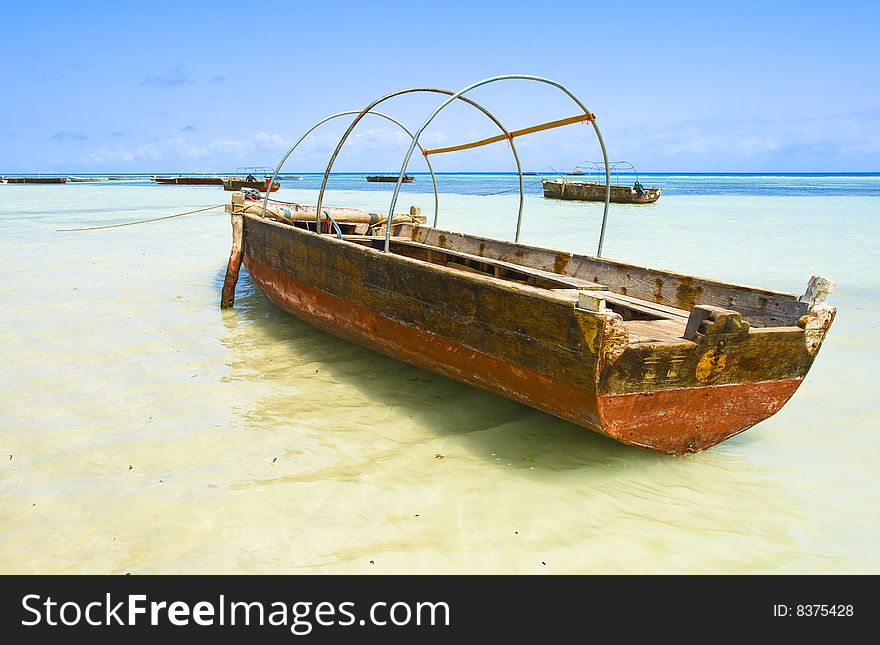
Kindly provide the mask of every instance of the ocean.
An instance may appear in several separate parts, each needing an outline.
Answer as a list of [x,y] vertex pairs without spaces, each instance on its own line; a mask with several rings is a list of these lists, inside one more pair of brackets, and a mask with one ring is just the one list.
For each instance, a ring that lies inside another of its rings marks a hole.
[[[321,332],[275,308],[243,273],[233,310],[220,311],[219,299],[230,243],[230,220],[221,209],[152,223],[97,231],[58,231],[158,217],[225,203],[230,197],[218,187],[157,186],[144,181],[50,185],[0,185],[0,241],[3,251],[0,415],[0,572],[5,573],[749,573],[879,573],[880,401],[876,395],[880,273],[880,175],[642,174],[644,186],[660,185],[664,195],[652,206],[611,205],[603,255],[624,261],[801,294],[811,275],[826,275],[839,283],[829,302],[839,308],[837,318],[804,384],[780,413],[719,446],[694,455],[670,457],[622,445],[546,414],[418,369]],[[518,201],[515,175],[440,174],[439,227],[512,240]],[[522,243],[594,254],[603,205],[543,200],[538,176],[527,176]],[[333,175],[325,203],[386,211],[392,186],[366,183],[359,174]],[[284,181],[277,198],[314,204],[321,176],[306,173],[301,180]],[[417,204],[432,218],[430,177],[419,173],[403,191],[400,207]]]

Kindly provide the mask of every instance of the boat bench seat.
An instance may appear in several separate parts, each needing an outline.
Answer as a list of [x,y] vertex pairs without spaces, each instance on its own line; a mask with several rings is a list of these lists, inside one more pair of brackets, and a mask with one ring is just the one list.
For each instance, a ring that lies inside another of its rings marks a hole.
[[675,320],[682,319],[686,322],[690,314],[688,311],[649,301],[621,294],[611,291],[601,291],[594,294],[609,302],[613,303],[660,318]]
[[446,263],[456,268],[462,267],[454,260],[459,259],[492,267],[496,269],[496,277],[502,277],[505,272],[530,276],[537,278],[543,282],[551,284],[550,288],[586,290],[603,290],[608,289],[607,285],[562,274],[546,271],[523,265],[436,246],[408,240],[394,240],[395,244],[445,255],[451,262]]
[[632,343],[665,342],[680,342],[684,337],[689,317],[689,312],[668,306],[610,291],[596,291],[589,294],[604,300],[607,308],[622,315]]

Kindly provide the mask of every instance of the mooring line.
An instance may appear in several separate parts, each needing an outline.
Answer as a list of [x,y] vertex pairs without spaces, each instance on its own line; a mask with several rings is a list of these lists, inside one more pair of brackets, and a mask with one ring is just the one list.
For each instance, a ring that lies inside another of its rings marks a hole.
[[163,220],[179,217],[224,207],[225,203],[213,206],[177,214],[143,220],[129,222],[117,224],[89,227],[66,229],[56,229],[56,232],[68,232],[94,230],[114,228],[153,222]]

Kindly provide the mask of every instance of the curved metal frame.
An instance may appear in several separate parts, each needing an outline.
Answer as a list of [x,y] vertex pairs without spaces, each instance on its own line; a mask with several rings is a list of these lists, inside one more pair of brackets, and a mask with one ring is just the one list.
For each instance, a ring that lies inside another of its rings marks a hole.
[[[303,140],[316,129],[328,121],[345,116],[349,116],[359,114],[363,115],[361,110],[352,110],[334,114],[321,120],[304,133],[300,138],[288,151],[277,166],[271,180],[270,186],[274,184],[279,173],[283,165],[289,157]],[[434,212],[435,226],[438,215],[439,201],[437,184],[435,174],[428,158],[425,156],[426,163],[430,172],[432,180],[434,192]],[[383,118],[397,125],[408,135],[414,140],[414,136],[410,130],[398,120],[386,114],[377,112],[369,112],[369,114]],[[268,191],[264,198],[262,216],[265,218],[269,195]],[[419,144],[417,144],[422,152],[425,149]],[[319,226],[316,224],[316,231],[319,231]],[[321,216],[317,215],[318,221]],[[317,213],[322,212],[318,209]]]
[[[464,94],[484,85],[504,80],[526,80],[538,82],[554,86],[566,94],[588,115],[592,114],[576,96],[562,84],[547,78],[530,75],[520,75],[515,74],[495,76],[488,78],[470,85],[450,96],[441,105],[436,108],[415,133],[413,140],[404,160],[392,198],[389,210],[389,216],[384,247],[385,252],[389,252],[393,215],[402,185],[402,181],[414,150],[422,133],[439,113],[454,100],[461,98]],[[607,154],[603,138],[595,120],[591,120],[601,148],[606,171],[606,190],[604,210],[597,255],[601,257],[607,220],[608,209],[610,201],[610,171]],[[522,196],[517,225],[515,242],[519,242],[522,217]],[[520,169],[520,186],[522,186],[522,174]],[[510,138],[511,147],[514,143]],[[374,103],[366,109],[370,109]]]
[[[498,119],[484,107],[470,99],[460,96],[462,92],[457,93],[447,90],[435,88],[409,88],[388,94],[374,101],[364,108],[352,122],[342,137],[331,157],[326,168],[318,198],[316,214],[316,222],[322,206],[325,189],[332,167],[345,142],[360,120],[376,106],[389,99],[406,94],[423,92],[444,94],[450,97],[443,105],[444,107],[454,100],[459,99],[476,108],[492,120],[508,138],[518,171],[520,196],[519,213],[521,218],[524,205],[524,193],[522,168],[516,148],[510,133]],[[424,153],[424,149],[418,143],[418,138],[425,125],[413,137],[413,142],[407,155],[406,161],[407,165],[417,144]],[[395,204],[401,187],[404,172],[399,176],[394,195],[393,205]],[[393,206],[386,228],[390,231],[393,220]],[[438,217],[435,209],[435,215],[433,227],[437,226]],[[389,244],[386,239],[385,252]]]
[[[619,174],[621,173],[634,175],[636,181],[640,181],[638,173],[632,163],[624,160],[614,162],[610,162],[610,171],[615,177],[615,186],[619,186]],[[567,176],[584,177],[591,178],[593,172],[598,173],[596,178],[598,181],[598,176],[602,163],[600,162],[586,160],[575,166],[575,169],[586,169],[588,172],[574,173],[567,173]]]

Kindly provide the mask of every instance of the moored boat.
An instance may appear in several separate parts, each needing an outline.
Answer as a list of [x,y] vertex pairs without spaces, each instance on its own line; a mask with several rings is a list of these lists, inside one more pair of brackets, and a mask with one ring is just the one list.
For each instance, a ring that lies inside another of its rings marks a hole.
[[12,184],[65,184],[67,181],[67,177],[59,176],[8,176],[4,178],[5,183]]
[[196,171],[173,176],[151,176],[149,179],[159,184],[170,185],[222,185],[223,181],[223,177],[208,171],[204,172]]
[[[583,177],[587,179],[570,180],[561,176],[554,179],[542,179],[543,192],[544,198],[584,201],[604,202],[606,198],[606,179],[603,162],[585,161],[566,175]],[[610,202],[626,204],[647,204],[655,202],[659,199],[662,189],[658,187],[644,187],[633,165],[627,161],[609,162],[607,180],[613,180],[610,186]],[[621,175],[632,180],[632,184],[620,182]]]
[[[397,175],[365,175],[366,182],[377,183],[375,182],[386,183],[395,183],[399,180]],[[415,178],[411,175],[405,175],[403,178],[403,183],[412,183]]]
[[67,177],[71,183],[80,183],[97,182],[108,181],[108,177],[90,177],[72,176]]
[[[250,180],[234,177],[223,179],[222,185],[225,191],[239,191],[245,188],[255,189],[261,192],[266,192],[272,177],[266,178],[262,180]],[[271,187],[270,192],[276,192],[280,187],[280,183],[276,180]]]
[[[597,182],[575,181],[560,178],[554,179],[542,178],[543,194],[545,198],[569,200],[605,202],[606,185]],[[611,203],[636,204],[644,204],[656,202],[660,198],[661,188],[645,188],[638,186],[621,186],[611,185],[610,198]]]
[[152,180],[159,184],[170,185],[222,185],[223,181],[221,177],[178,176],[165,177],[157,176]]
[[[777,412],[799,387],[816,356],[837,311],[824,302],[834,283],[814,276],[803,295],[745,286],[601,258],[602,236],[596,256],[526,245],[519,241],[520,220],[513,243],[439,229],[436,209],[431,227],[416,206],[403,213],[396,212],[397,189],[387,214],[322,206],[323,188],[314,207],[268,200],[251,200],[239,192],[232,195],[233,244],[221,304],[231,307],[239,268],[243,261],[256,287],[280,308],[324,330],[428,370],[497,393],[628,444],[671,454],[698,451],[730,438]],[[422,152],[427,155],[481,145],[576,121],[568,119],[510,132],[490,140]],[[469,90],[499,79],[525,79],[553,83],[536,77],[510,76],[487,80],[454,94],[417,130],[420,134],[442,108]],[[575,99],[584,112],[605,149],[594,116]],[[417,144],[417,134],[401,169],[401,177]],[[337,148],[337,153],[356,124],[356,118]],[[369,105],[362,115],[397,92]],[[331,171],[334,154],[325,172],[325,182]]]
[[254,189],[265,193],[268,187],[270,192],[276,192],[280,187],[280,182],[276,180],[272,183],[272,169],[265,167],[246,167],[237,169],[235,175],[223,179],[222,184],[225,191],[239,191],[246,188]]

